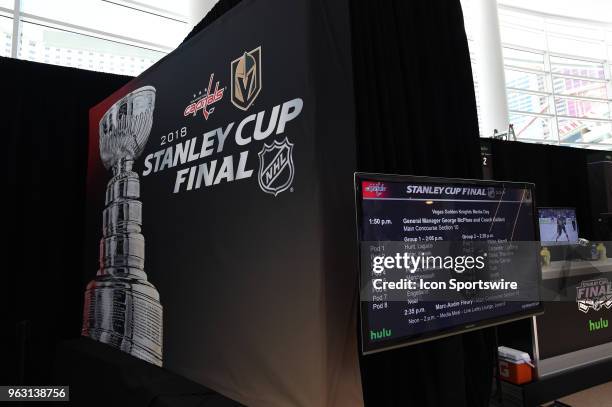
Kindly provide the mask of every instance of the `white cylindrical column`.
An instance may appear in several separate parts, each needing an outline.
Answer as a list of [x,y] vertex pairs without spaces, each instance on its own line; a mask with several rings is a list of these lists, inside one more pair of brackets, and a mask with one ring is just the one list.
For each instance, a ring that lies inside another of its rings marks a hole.
[[496,128],[500,134],[508,131],[509,117],[500,31],[497,0],[473,0],[474,34],[475,55],[477,59],[477,68],[481,122],[481,135],[485,137],[492,137]]
[[188,13],[189,11],[188,19],[189,17],[189,22],[192,27],[198,24],[217,2],[219,0],[189,0],[189,6]]

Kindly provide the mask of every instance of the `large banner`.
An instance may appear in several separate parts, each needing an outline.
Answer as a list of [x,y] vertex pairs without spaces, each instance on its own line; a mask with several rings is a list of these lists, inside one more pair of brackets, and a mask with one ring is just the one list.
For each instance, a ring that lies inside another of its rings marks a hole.
[[[536,322],[539,359],[546,359],[612,342],[612,330],[607,328],[612,315],[612,260],[595,262],[555,262],[543,270],[543,287],[553,292],[559,292],[562,300],[545,304],[545,313],[537,317]],[[558,339],[561,331],[564,339]]]
[[190,378],[249,406],[317,406],[362,404],[358,370],[355,319],[356,279],[352,201],[352,176],[355,153],[352,110],[352,82],[346,5],[336,1],[332,7],[317,1],[245,0],[187,43],[91,110],[89,139],[86,277],[83,334]]

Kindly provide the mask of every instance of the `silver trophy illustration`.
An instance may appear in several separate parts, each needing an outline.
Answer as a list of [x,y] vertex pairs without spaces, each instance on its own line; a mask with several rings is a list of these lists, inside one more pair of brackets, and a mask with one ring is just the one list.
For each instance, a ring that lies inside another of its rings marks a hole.
[[106,169],[112,169],[113,175],[106,188],[105,208],[103,212],[103,236],[100,243],[99,269],[94,280],[88,284],[85,293],[84,313],[82,335],[110,345],[139,358],[159,366],[162,366],[162,308],[156,288],[148,282],[144,267],[144,238],[141,233],[142,217],[142,203],[138,200],[140,196],[140,184],[138,174],[132,170],[133,162],[142,154],[152,127],[156,90],[151,86],[145,86],[133,91],[114,104],[104,115],[99,124],[99,141],[101,158]]

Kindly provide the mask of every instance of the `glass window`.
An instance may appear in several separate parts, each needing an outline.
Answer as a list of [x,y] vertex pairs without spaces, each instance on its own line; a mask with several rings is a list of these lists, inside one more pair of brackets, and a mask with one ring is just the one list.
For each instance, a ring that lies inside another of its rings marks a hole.
[[563,58],[564,57],[550,56],[551,71],[554,73],[576,76],[598,79],[605,79],[605,69],[603,63],[593,62],[575,59]]
[[604,48],[603,41],[599,41],[595,40],[591,41],[580,40],[564,36],[548,35],[548,47],[549,51],[560,54],[571,55],[600,59],[604,59],[606,56],[606,49]]
[[577,39],[583,39],[590,40],[601,37],[602,33],[600,29],[584,25],[576,25],[569,22],[567,20],[563,21],[551,19],[546,20],[546,28],[549,33],[554,34],[571,37]]
[[607,82],[597,82],[571,77],[561,77],[553,76],[553,88],[555,93],[561,95],[595,98],[608,100]]
[[19,58],[27,60],[72,67],[134,76],[146,69],[166,54],[150,50],[67,31],[60,30],[36,24],[22,22],[20,48],[18,53]]
[[558,141],[557,137],[553,133],[550,119],[541,117],[517,114],[510,114],[510,122],[513,123],[515,134],[518,140],[535,141],[547,141],[557,143]]
[[189,26],[183,22],[109,2],[97,0],[22,0],[22,12],[33,14],[46,18],[119,36],[126,37],[147,43],[158,44],[165,47],[174,48],[185,37],[189,30]]
[[501,36],[502,43],[516,45],[533,48],[541,49],[545,49],[546,40],[544,32],[536,29],[528,29],[518,26],[511,26],[500,22]]
[[568,98],[556,98],[555,100],[556,114],[562,116],[568,116],[580,118],[608,119],[610,118],[609,109],[609,103],[597,102],[589,100],[579,100]]
[[[18,58],[52,64],[135,76],[139,74],[180,44],[190,30],[187,15],[190,10],[191,0],[151,0],[147,1],[119,0],[21,0],[17,2],[19,9],[14,11],[15,0],[0,0],[0,56],[10,57],[15,53]],[[13,49],[13,18],[15,14],[19,16],[20,35],[17,42],[17,49]]]
[[535,113],[550,113],[548,98],[548,96],[543,96],[528,94],[524,93],[507,91],[508,106],[511,111],[517,111]]
[[[500,3],[498,7],[505,69],[506,90],[511,123],[519,140],[531,142],[560,144],[579,147],[600,148],[612,150],[612,102],[610,92],[612,88],[612,30],[609,26],[575,18],[567,18],[541,12],[534,12]],[[465,14],[473,13],[474,4],[467,0],[461,0]],[[474,42],[467,24],[472,24],[472,17],[467,14],[465,21],[470,47]],[[470,51],[474,71],[479,62]],[[475,80],[475,88],[477,92],[479,85]]]
[[[529,30],[543,32],[545,20],[541,17],[534,15],[527,14],[508,10],[503,10],[503,19],[500,11],[500,23],[513,27],[525,30]],[[503,28],[502,31],[503,34]]]
[[8,17],[0,16],[0,56],[7,57],[11,57],[12,43],[13,19]]
[[521,89],[535,91],[540,91],[542,92],[546,90],[545,76],[542,74],[538,74],[514,70],[506,67],[505,72],[506,87],[510,88]]
[[543,53],[536,53],[512,48],[508,47],[503,47],[503,54],[506,65],[510,65],[516,67],[524,68],[541,71],[544,71],[544,57]]
[[612,124],[608,122],[587,121],[576,119],[559,119],[559,131],[560,141],[563,143],[597,143],[612,144]]

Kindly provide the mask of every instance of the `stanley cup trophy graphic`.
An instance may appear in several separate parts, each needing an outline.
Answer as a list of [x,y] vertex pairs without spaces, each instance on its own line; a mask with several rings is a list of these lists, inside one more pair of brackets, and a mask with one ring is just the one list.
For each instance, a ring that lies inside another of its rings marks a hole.
[[155,87],[145,86],[130,93],[114,104],[104,115],[99,124],[99,141],[101,158],[106,169],[112,169],[113,176],[107,185],[103,221],[103,236],[100,243],[99,269],[94,280],[88,284],[85,293],[84,315],[82,335],[110,345],[139,358],[159,366],[162,366],[162,308],[156,288],[148,282],[144,267],[144,238],[141,233],[142,217],[142,203],[138,200],[140,196],[140,186],[138,174],[132,170],[133,163],[142,153],[147,142],[152,125],[155,100]]

